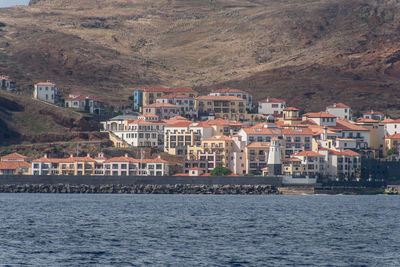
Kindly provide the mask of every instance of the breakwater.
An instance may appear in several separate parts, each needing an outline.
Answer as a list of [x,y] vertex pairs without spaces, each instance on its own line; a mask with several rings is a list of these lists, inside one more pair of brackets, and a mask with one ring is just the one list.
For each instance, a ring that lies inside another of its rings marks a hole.
[[269,194],[279,194],[279,192],[275,186],[269,185],[201,185],[185,184],[163,185],[152,185],[148,184],[128,185],[115,184],[107,185],[89,185],[79,184],[75,185],[65,184],[0,184],[0,193],[67,193],[90,194],[96,193],[111,194],[252,194],[256,195]]

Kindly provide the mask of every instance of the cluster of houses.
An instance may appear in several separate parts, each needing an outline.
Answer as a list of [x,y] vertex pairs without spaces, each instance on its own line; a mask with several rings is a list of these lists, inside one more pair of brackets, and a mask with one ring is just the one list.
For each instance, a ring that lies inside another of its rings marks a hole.
[[[254,104],[252,94],[238,89],[220,89],[201,96],[195,90],[186,87],[172,88],[156,87],[152,86],[133,90],[133,110],[138,113],[118,116],[102,122],[103,131],[107,132],[115,147],[122,148],[156,148],[168,154],[183,157],[183,173],[174,174],[184,176],[210,175],[211,171],[217,167],[229,168],[234,175],[252,175],[281,176],[288,181],[302,183],[315,182],[315,178],[321,176],[336,179],[340,177],[357,178],[361,172],[361,157],[380,158],[389,155],[398,155],[400,146],[400,120],[387,119],[381,112],[373,111],[367,112],[360,118],[354,118],[350,107],[342,103],[335,103],[326,107],[323,111],[300,114],[299,108],[287,106],[285,100],[268,97]],[[23,156],[10,160],[14,154],[2,157],[0,164],[0,174],[20,173],[38,175],[54,174],[65,175],[169,175],[168,162],[160,158],[150,159],[135,159],[128,156],[106,159],[102,153],[96,157],[73,157],[58,159],[45,157],[28,162]],[[90,113],[99,113],[103,107],[99,98],[72,91],[64,101],[65,107],[78,108]],[[53,82],[35,84],[34,97],[52,103],[60,101],[58,90]]]
[[398,150],[400,142],[400,120],[385,119],[382,113],[374,111],[363,114],[363,118],[353,119],[352,108],[342,103],[336,103],[319,112],[301,114],[298,108],[286,106],[285,100],[269,97],[257,103],[258,113],[250,113],[255,108],[250,93],[236,89],[219,89],[202,96],[190,88],[146,87],[134,90],[134,110],[139,111],[140,115],[126,115],[118,116],[102,123],[105,131],[109,132],[110,139],[116,147],[151,147],[161,149],[168,154],[182,156],[184,160],[184,172],[179,175],[208,174],[216,167],[220,166],[228,168],[236,175],[252,174],[279,175],[294,177],[313,177],[322,176],[334,179],[338,177],[355,177],[361,172],[361,157],[377,158],[386,155],[388,150]]
[[60,104],[67,108],[71,108],[77,110],[91,114],[99,115],[104,114],[106,106],[103,100],[98,97],[93,95],[89,95],[79,92],[71,92],[66,98],[62,98],[58,88],[57,89],[56,84],[50,81],[41,82],[34,85],[33,98],[53,104]]
[[17,153],[13,153],[0,158],[0,175],[72,175],[127,176],[163,176],[169,173],[169,167],[168,162],[158,157],[150,159],[148,158],[135,159],[127,155],[120,157],[106,158],[103,153],[99,153],[96,157],[92,157],[88,154],[86,157],[71,156],[67,158],[51,158],[46,155],[41,158],[35,159],[29,162],[27,157]]

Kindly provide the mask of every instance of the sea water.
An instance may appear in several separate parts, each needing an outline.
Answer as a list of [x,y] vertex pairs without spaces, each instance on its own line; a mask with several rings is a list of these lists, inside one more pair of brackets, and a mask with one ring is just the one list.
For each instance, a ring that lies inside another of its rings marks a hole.
[[0,265],[45,266],[140,266],[144,265],[167,266],[400,266],[400,197],[383,195],[369,196],[339,196],[317,195],[288,196],[276,195],[261,196],[239,195],[109,195],[49,194],[0,194]]

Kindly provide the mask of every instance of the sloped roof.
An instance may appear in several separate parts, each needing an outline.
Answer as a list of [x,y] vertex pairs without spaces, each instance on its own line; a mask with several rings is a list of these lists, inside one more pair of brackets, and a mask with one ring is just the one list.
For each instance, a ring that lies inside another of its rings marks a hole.
[[229,88],[224,88],[226,89],[220,89],[214,90],[211,92],[209,93],[235,93],[250,94],[247,92],[242,90]]
[[293,156],[316,156],[320,157],[325,155],[323,155],[313,151],[302,151],[298,153]]
[[336,116],[335,116],[323,111],[319,112],[313,113],[307,113],[303,115],[310,118],[336,118]]
[[142,108],[174,108],[179,109],[179,107],[175,105],[167,103],[152,103],[154,104],[147,105]]
[[205,96],[200,96],[195,99],[200,100],[208,100],[225,101],[245,101],[247,100],[234,96],[214,96],[209,95]]
[[351,108],[345,104],[338,102],[340,103],[332,104],[334,105],[329,105],[328,108]]
[[13,153],[6,155],[0,158],[3,160],[9,160],[18,159],[23,160],[27,159],[27,157],[22,155],[18,153]]
[[27,162],[23,161],[0,161],[0,170],[15,170],[19,168],[28,168],[32,165]]
[[269,97],[265,99],[258,102],[265,103],[282,103],[286,102],[284,100],[270,97]]

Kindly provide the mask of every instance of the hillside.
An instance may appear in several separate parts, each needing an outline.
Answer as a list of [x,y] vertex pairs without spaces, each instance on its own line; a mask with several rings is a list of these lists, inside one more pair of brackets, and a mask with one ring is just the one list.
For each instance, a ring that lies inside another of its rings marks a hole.
[[100,134],[90,132],[99,130],[99,125],[94,122],[88,122],[82,115],[63,108],[55,107],[46,103],[33,100],[28,97],[13,94],[0,90],[0,145],[8,145],[21,142],[36,143],[64,141],[79,140],[102,140],[105,138]]
[[268,95],[287,99],[289,104],[308,110],[320,109],[329,103],[343,101],[358,110],[380,109],[397,114],[400,80],[400,2],[385,0],[216,0],[205,1],[185,0],[105,0],[101,1],[85,0],[32,0],[30,6],[0,9],[0,21],[6,24],[0,33],[0,72],[6,72],[25,88],[37,81],[51,79],[65,92],[75,89],[97,94],[117,104],[132,94],[132,88],[145,85],[190,86],[204,93],[213,88],[230,87],[248,90],[258,99]]

